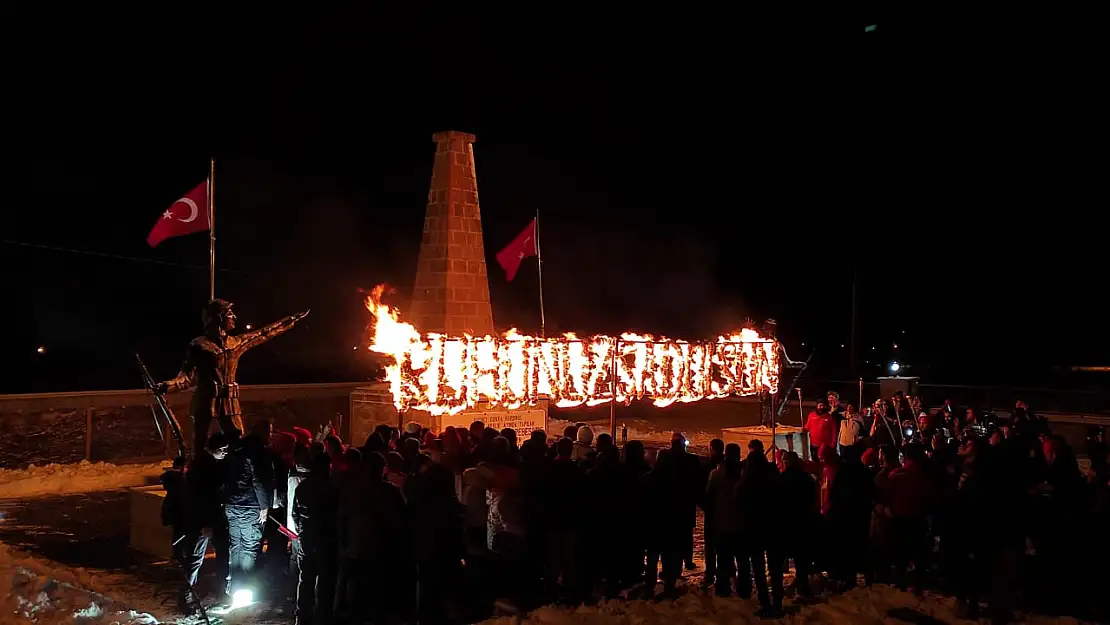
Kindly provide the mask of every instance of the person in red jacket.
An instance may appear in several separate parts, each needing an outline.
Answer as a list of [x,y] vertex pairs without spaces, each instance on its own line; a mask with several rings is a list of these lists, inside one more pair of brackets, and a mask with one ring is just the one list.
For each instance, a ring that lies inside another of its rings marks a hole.
[[926,456],[922,445],[914,443],[905,448],[903,465],[890,471],[883,496],[889,504],[894,565],[897,585],[905,591],[907,584],[907,573],[912,562],[915,575],[912,583],[916,591],[921,591],[924,572],[927,568],[927,557],[929,552],[927,515],[931,512],[936,497],[933,484],[924,467]]
[[827,401],[817,401],[816,410],[809,415],[803,430],[808,433],[811,450],[811,459],[817,459],[820,448],[824,446],[829,446],[835,449],[837,444],[838,424],[835,416],[831,413]]

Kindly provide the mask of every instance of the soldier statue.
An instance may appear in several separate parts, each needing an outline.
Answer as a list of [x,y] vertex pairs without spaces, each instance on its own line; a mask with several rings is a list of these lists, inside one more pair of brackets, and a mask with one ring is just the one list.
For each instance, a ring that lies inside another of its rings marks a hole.
[[194,427],[194,454],[204,450],[211,422],[216,418],[222,431],[229,434],[235,429],[239,434],[244,434],[236,375],[240,357],[248,350],[286,332],[310,313],[306,311],[284,318],[260,329],[237,335],[229,334],[235,327],[236,318],[231,303],[220,299],[213,299],[201,311],[205,334],[190,342],[181,370],[173,379],[157,384],[154,390],[158,393],[174,392],[196,386],[190,409]]

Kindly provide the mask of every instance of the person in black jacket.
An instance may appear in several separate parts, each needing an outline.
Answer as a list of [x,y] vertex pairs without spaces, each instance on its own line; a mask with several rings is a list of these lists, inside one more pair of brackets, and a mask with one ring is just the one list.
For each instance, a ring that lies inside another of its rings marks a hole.
[[[184,458],[178,458],[171,469],[166,470],[160,477],[160,481],[166,493],[161,510],[161,518],[163,526],[170,526],[172,530],[171,536],[173,556],[188,574],[192,567],[192,562],[198,559],[194,555],[194,548],[205,549],[207,545],[207,539],[199,536],[190,517],[190,502],[189,491],[184,471]],[[188,603],[191,587],[196,581],[196,575],[189,575],[190,587],[184,588],[178,597],[180,610],[188,616],[196,612]],[[199,559],[203,560],[203,550]]]
[[185,473],[176,461],[174,469],[163,474],[161,480],[167,492],[166,502],[163,506],[163,522],[173,527],[173,555],[180,563],[185,573],[189,588],[184,589],[180,597],[180,606],[186,614],[194,613],[195,608],[188,605],[188,593],[196,584],[207,550],[216,528],[221,527],[223,515],[219,499],[219,491],[222,484],[219,461],[226,454],[227,438],[223,433],[217,433],[210,438],[207,445],[207,452],[197,457]]
[[[749,445],[749,451],[740,480],[736,487],[735,494],[740,513],[740,528],[745,538],[748,556],[760,609],[756,614],[762,618],[780,618],[783,614],[783,567],[784,559],[779,543],[780,478],[776,465],[767,460],[761,442],[755,439]],[[768,572],[771,580],[770,590],[767,583]]]
[[331,610],[334,599],[337,549],[336,533],[339,495],[336,487],[330,478],[330,457],[325,453],[311,458],[309,475],[296,487],[292,504],[292,514],[295,530],[299,537],[294,549],[297,559],[299,574],[296,603],[296,625],[316,622],[325,623],[331,622]]
[[253,426],[251,434],[234,445],[228,459],[229,463],[224,493],[225,510],[228,522],[230,550],[229,577],[231,594],[241,590],[253,590],[249,582],[261,551],[263,530],[273,501],[274,486],[273,469],[269,448],[272,430],[269,421],[260,421]]
[[[226,434],[219,432],[212,435],[208,440],[205,453],[198,455],[190,465],[186,475],[186,481],[190,502],[190,512],[193,530],[197,532],[200,539],[193,551],[194,559],[190,561],[188,572],[190,583],[195,584],[209,543],[214,544],[218,555],[217,561],[223,563],[227,561],[226,544],[226,519],[221,502],[221,491],[223,487],[226,467],[223,461],[227,454],[230,439]],[[227,577],[226,569],[223,576]]]

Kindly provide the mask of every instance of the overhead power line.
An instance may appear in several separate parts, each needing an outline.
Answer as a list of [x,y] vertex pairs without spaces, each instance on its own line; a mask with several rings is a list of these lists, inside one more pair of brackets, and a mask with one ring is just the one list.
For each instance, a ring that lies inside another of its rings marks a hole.
[[[133,257],[88,250],[79,250],[40,244],[7,240],[0,240],[0,244],[8,245],[26,248],[96,257],[133,262],[207,271],[209,266]],[[242,270],[227,268],[217,268],[218,272],[242,274],[251,273]]]

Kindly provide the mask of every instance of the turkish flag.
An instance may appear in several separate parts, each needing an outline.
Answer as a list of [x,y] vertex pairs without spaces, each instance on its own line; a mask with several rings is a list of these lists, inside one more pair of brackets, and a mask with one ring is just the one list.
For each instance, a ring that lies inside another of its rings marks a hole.
[[148,236],[147,241],[151,247],[155,247],[165,239],[208,230],[210,229],[208,199],[208,181],[206,180],[171,205],[160,217]]
[[497,260],[504,270],[508,281],[513,280],[524,258],[538,255],[538,244],[536,238],[536,221],[534,218],[527,227],[507,246],[496,255]]

